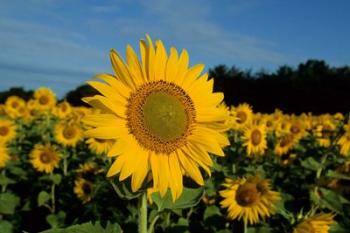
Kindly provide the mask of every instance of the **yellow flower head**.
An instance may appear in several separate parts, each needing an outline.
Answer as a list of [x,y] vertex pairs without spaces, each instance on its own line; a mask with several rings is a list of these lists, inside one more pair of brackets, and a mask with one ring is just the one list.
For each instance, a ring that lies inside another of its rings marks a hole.
[[294,134],[290,133],[289,134],[285,134],[281,136],[277,139],[274,151],[277,155],[281,156],[287,153],[298,141],[298,140]]
[[235,108],[231,109],[233,115],[235,119],[235,121],[233,125],[233,129],[237,130],[241,130],[252,123],[253,119],[253,111],[251,107],[246,103],[244,103],[239,105]]
[[21,98],[16,96],[11,96],[7,98],[5,102],[5,110],[7,113],[11,118],[16,118],[21,116],[21,114],[20,109],[21,109],[26,106],[26,105],[25,101]]
[[87,82],[102,94],[83,99],[89,104],[101,112],[92,114],[84,118],[85,123],[94,128],[86,131],[86,136],[101,139],[117,139],[107,156],[117,156],[107,175],[112,176],[119,174],[119,180],[123,180],[131,176],[131,187],[134,192],[140,188],[148,173],[152,173],[153,185],[163,197],[170,187],[174,201],[182,192],[183,187],[182,178],[185,173],[201,186],[204,182],[199,167],[210,173],[212,162],[208,152],[224,157],[222,147],[229,144],[227,137],[217,129],[219,124],[224,124],[227,118],[227,112],[217,107],[223,100],[223,93],[213,93],[213,79],[209,79],[207,74],[201,74],[205,65],[199,64],[189,68],[189,57],[187,51],[183,50],[180,54],[175,48],[171,48],[169,55],[160,40],[154,44],[148,35],[147,42],[141,39],[140,44],[141,62],[138,58],[132,47],[128,46],[126,50],[126,63],[116,51],[112,50],[110,56],[112,65],[115,75],[101,74],[96,76],[105,82],[95,81]]
[[335,223],[336,222],[332,219],[334,218],[334,214],[328,213],[322,213],[309,217],[305,219],[294,228],[293,233],[328,233],[330,228],[330,225]]
[[243,140],[243,145],[246,147],[248,156],[255,155],[262,155],[267,148],[267,143],[266,136],[265,125],[261,124],[262,125],[256,125],[252,124],[252,125],[246,127],[244,131]]
[[10,141],[16,137],[16,128],[17,128],[15,124],[12,120],[6,119],[0,119],[0,143],[6,143]]
[[75,122],[71,122],[61,121],[56,125],[55,130],[55,138],[57,142],[63,145],[68,146],[76,146],[76,145],[83,137],[83,133],[81,128],[79,124]]
[[55,109],[55,114],[58,118],[63,119],[69,116],[72,112],[72,108],[70,104],[66,101],[62,101],[64,102],[58,104]]
[[262,179],[257,176],[253,177],[243,178],[237,180],[227,179],[223,185],[226,188],[218,193],[225,199],[220,202],[221,208],[228,208],[228,217],[233,220],[236,219],[242,219],[247,223],[254,224],[258,223],[261,219],[265,219],[275,213],[276,209],[276,205],[280,198],[280,193],[271,190],[270,184],[268,180]]
[[31,161],[32,164],[35,169],[40,172],[51,173],[54,169],[54,168],[58,167],[60,159],[60,156],[58,152],[54,146],[48,144],[44,145],[40,144],[36,144],[34,148],[30,153]]
[[340,147],[340,154],[344,156],[348,156],[350,153],[350,120],[344,127],[345,132],[344,133],[337,142],[337,143]]
[[7,162],[8,161],[9,161],[11,157],[10,156],[7,149],[6,145],[4,143],[0,143],[0,169],[5,167]]
[[91,150],[97,154],[107,154],[107,153],[111,148],[115,142],[115,140],[111,139],[103,139],[89,138],[86,142],[88,145],[90,150]]
[[36,101],[38,109],[43,110],[48,110],[53,108],[56,104],[56,97],[54,93],[53,93],[51,89],[44,87],[39,87],[34,93],[34,97]]
[[90,201],[92,201],[91,200],[93,196],[93,183],[80,177],[78,177],[75,181],[74,192],[77,196],[84,204]]

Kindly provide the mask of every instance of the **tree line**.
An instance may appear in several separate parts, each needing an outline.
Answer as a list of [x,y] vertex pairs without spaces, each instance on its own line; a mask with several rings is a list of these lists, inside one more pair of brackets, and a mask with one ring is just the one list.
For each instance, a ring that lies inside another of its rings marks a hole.
[[[300,63],[296,68],[286,65],[280,66],[275,72],[270,72],[263,70],[254,73],[250,70],[244,70],[240,69],[235,66],[229,67],[225,65],[219,65],[213,68],[209,69],[209,77],[214,78],[214,90],[224,92],[225,98],[224,100],[227,105],[236,105],[245,102],[253,106],[254,111],[272,113],[277,107],[286,113],[294,113],[299,114],[303,112],[312,112],[313,114],[332,113],[340,112],[347,113],[350,111],[350,66],[336,67],[332,67],[322,60],[308,60],[304,63]],[[80,98],[97,94],[95,90],[86,85],[82,85],[67,93],[63,98],[75,106],[84,105]],[[13,95],[19,96],[27,100],[31,97],[33,91],[15,87],[7,91],[0,92],[0,103],[4,102],[8,96]]]

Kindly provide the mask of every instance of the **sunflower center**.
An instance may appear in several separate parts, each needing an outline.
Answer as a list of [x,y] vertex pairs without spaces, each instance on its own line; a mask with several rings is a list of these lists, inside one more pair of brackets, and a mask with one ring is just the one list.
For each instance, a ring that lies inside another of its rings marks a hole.
[[260,194],[256,186],[256,184],[250,183],[246,183],[242,185],[237,189],[237,190],[235,199],[239,205],[244,207],[253,205],[255,203],[259,200]]
[[19,105],[19,103],[15,101],[14,102],[13,101],[11,105],[13,108],[17,108]]
[[52,158],[52,156],[50,152],[45,151],[41,153],[40,156],[40,161],[45,164],[49,164],[51,162]]
[[68,108],[66,103],[63,103],[61,106],[61,110],[62,112],[66,112]]
[[256,129],[252,131],[251,136],[251,141],[254,146],[255,146],[259,145],[262,140],[262,132],[261,134],[260,130]]
[[47,96],[43,95],[44,96],[40,96],[39,101],[39,102],[41,105],[45,105],[49,102],[49,98]]
[[71,139],[75,137],[76,133],[76,131],[74,127],[68,126],[69,127],[65,127],[63,131],[63,137],[67,139]]
[[280,142],[280,147],[284,147],[288,145],[292,142],[293,138],[293,136],[291,135],[287,135],[283,136]]
[[327,138],[331,136],[332,136],[332,127],[330,125],[326,124],[325,124],[322,129],[322,136],[323,138]]
[[6,136],[9,132],[9,128],[5,126],[1,126],[0,129],[0,135],[2,136]]
[[91,185],[88,183],[83,183],[82,188],[84,194],[91,194],[92,190]]
[[128,127],[130,132],[137,140],[142,147],[156,152],[169,154],[187,143],[187,138],[191,133],[193,124],[195,121],[195,110],[192,101],[183,89],[175,84],[161,80],[144,84],[130,96],[126,113],[128,121]]
[[241,124],[245,122],[247,119],[247,114],[245,112],[241,111],[239,111],[236,116],[237,116],[238,120],[237,118],[237,122]]
[[300,128],[296,125],[292,125],[291,129],[289,130],[294,134],[298,134],[300,132]]

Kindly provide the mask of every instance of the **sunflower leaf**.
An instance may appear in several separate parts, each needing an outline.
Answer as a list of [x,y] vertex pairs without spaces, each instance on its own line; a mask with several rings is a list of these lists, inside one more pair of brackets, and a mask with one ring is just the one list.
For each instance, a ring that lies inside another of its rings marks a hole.
[[38,206],[42,206],[43,205],[50,200],[50,195],[45,191],[41,191],[38,196],[37,203],[38,201]]
[[11,193],[1,193],[0,196],[0,214],[14,214],[15,210],[15,208],[19,205],[20,199],[15,195]]
[[91,233],[89,232],[98,233],[121,233],[122,231],[118,223],[113,223],[113,224],[108,222],[106,227],[105,228],[98,222],[93,223],[89,222],[90,223],[86,223],[74,225],[64,229],[52,229],[41,232],[42,233]]
[[193,188],[184,188],[182,194],[174,203],[172,199],[171,192],[168,190],[165,196],[163,197],[160,196],[159,192],[153,193],[152,195],[152,199],[157,206],[158,207],[158,211],[162,211],[166,209],[172,210],[173,209],[182,209],[191,207],[197,205],[203,196],[204,190],[203,188],[191,189]]

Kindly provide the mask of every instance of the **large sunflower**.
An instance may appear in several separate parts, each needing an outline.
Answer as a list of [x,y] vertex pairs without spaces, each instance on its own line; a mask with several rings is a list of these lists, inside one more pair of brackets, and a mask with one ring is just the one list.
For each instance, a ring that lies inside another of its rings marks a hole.
[[14,122],[10,120],[6,119],[0,119],[0,143],[5,143],[11,140],[16,137],[16,126]]
[[57,141],[59,143],[66,146],[76,146],[76,145],[83,137],[83,133],[81,128],[79,124],[75,122],[69,122],[61,121],[56,125],[55,130],[55,138]]
[[204,184],[199,166],[209,173],[212,162],[208,152],[224,157],[222,147],[229,144],[227,137],[218,130],[220,124],[224,124],[227,119],[227,111],[217,108],[223,99],[223,93],[213,93],[213,79],[208,80],[208,74],[201,75],[205,65],[199,64],[189,68],[189,58],[186,49],[179,55],[175,48],[171,48],[169,57],[161,41],[157,41],[154,46],[152,40],[147,36],[148,44],[144,40],[140,40],[141,63],[131,46],[128,46],[126,52],[126,64],[116,51],[112,50],[110,54],[111,61],[115,75],[101,74],[96,76],[107,83],[92,81],[88,83],[102,94],[83,99],[88,103],[102,112],[85,117],[85,123],[95,128],[86,131],[86,136],[101,139],[117,139],[107,156],[117,156],[107,175],[113,176],[119,173],[119,181],[131,176],[131,186],[133,191],[138,190],[149,172],[152,171],[153,185],[163,197],[170,187],[173,199],[179,198],[183,188],[182,178],[184,174],[188,175],[200,185]]
[[270,184],[268,180],[262,179],[257,176],[253,177],[243,178],[235,180],[227,179],[223,185],[226,188],[218,193],[225,199],[220,202],[221,208],[228,208],[228,217],[233,220],[236,219],[243,219],[243,221],[247,223],[254,224],[258,223],[260,219],[264,219],[270,216],[275,213],[276,209],[276,204],[280,199],[280,193],[271,190]]
[[243,141],[243,145],[246,147],[248,156],[255,155],[262,155],[267,148],[267,143],[266,136],[265,125],[261,124],[262,125],[256,125],[254,124],[249,126],[244,130]]
[[328,213],[322,213],[309,217],[305,219],[294,228],[293,233],[328,233],[330,228],[330,225],[335,223],[336,222],[332,219],[334,218],[334,214]]
[[38,171],[47,173],[51,173],[54,169],[54,168],[58,167],[60,159],[60,156],[57,151],[55,147],[49,144],[45,145],[40,144],[36,144],[34,148],[31,152],[30,154],[31,158],[31,162],[34,168]]

